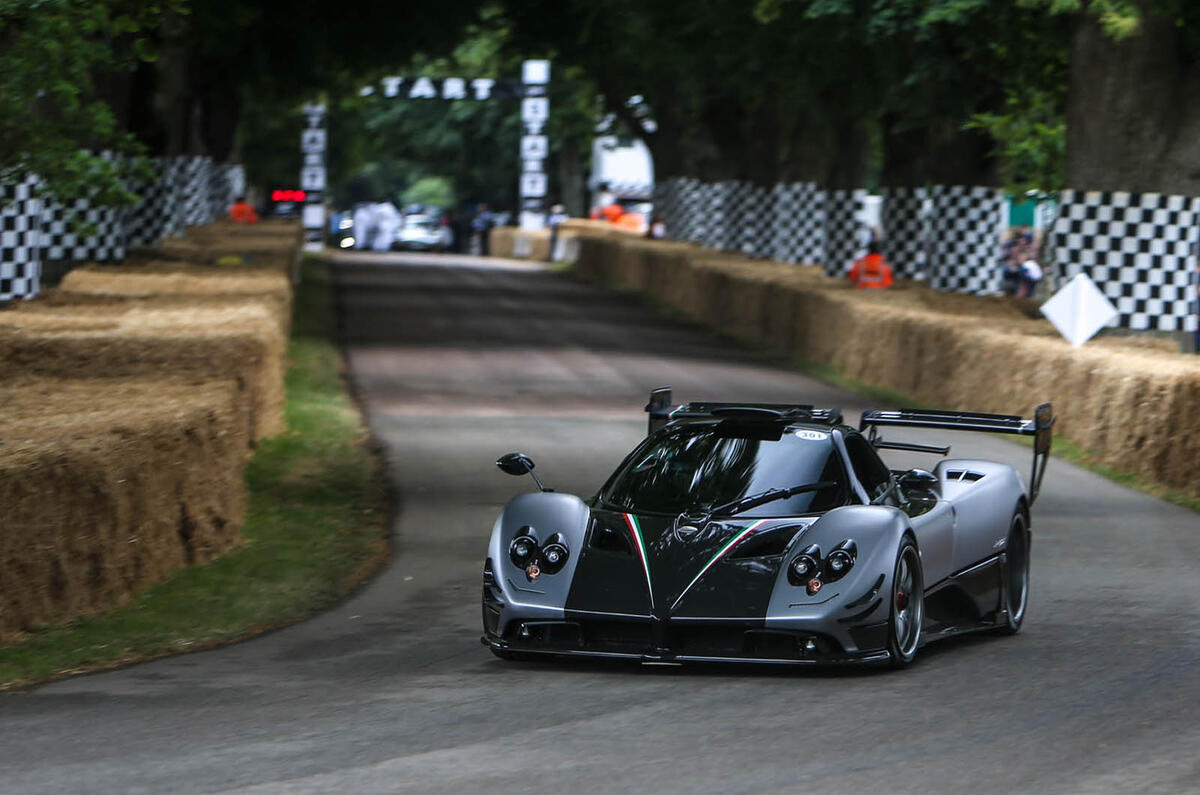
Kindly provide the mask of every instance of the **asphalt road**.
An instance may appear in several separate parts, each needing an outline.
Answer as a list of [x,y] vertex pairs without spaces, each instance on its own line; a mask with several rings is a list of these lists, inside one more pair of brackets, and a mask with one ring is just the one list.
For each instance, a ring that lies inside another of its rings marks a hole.
[[[339,297],[352,374],[391,459],[401,500],[392,566],[353,600],[309,622],[235,646],[57,683],[0,699],[0,791],[9,792],[709,792],[1179,793],[1200,791],[1200,518],[1055,460],[1034,513],[1033,584],[1025,629],[1018,637],[974,637],[927,647],[913,667],[900,672],[641,667],[633,664],[509,663],[496,660],[480,643],[479,575],[493,518],[506,500],[529,486],[494,469],[497,455],[518,448],[532,455],[544,480],[559,489],[588,495],[642,434],[647,389],[669,383],[678,397],[840,403],[854,420],[863,400],[769,363],[694,327],[659,318],[628,296],[590,288],[526,265],[460,258],[340,256]],[[956,449],[1027,466],[1028,449],[994,438],[954,439]]]

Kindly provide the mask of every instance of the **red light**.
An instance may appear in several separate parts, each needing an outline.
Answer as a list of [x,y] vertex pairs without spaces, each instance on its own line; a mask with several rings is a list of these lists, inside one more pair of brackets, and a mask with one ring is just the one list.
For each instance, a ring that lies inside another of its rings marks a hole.
[[273,202],[279,202],[284,201],[283,197],[285,192],[276,188],[272,193],[271,197]]
[[306,200],[306,192],[303,190],[297,190],[293,192],[295,201],[299,201],[301,202]]
[[304,190],[276,189],[272,191],[271,198],[273,202],[305,202],[307,194]]

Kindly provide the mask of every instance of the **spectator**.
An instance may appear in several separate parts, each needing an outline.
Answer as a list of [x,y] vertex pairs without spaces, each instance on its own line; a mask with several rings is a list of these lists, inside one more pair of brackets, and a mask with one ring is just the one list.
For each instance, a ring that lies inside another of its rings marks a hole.
[[601,207],[600,211],[602,219],[607,221],[611,224],[616,224],[625,213],[624,207],[619,203],[614,201]]
[[666,239],[666,233],[665,216],[660,212],[655,212],[652,216],[646,232],[646,236],[651,239]]
[[259,217],[254,207],[247,202],[245,196],[239,196],[231,207],[228,213],[230,220],[236,223],[249,224],[253,224],[259,222]]
[[880,247],[878,241],[872,240],[868,245],[867,254],[855,262],[850,269],[848,277],[855,285],[856,289],[879,289],[893,286],[894,280],[892,267],[884,260],[880,252]]
[[397,234],[403,222],[403,218],[392,202],[380,202],[373,207],[376,226],[376,234],[373,242],[372,249],[378,252],[387,252],[391,250],[396,240]]
[[555,204],[551,208],[547,221],[550,231],[550,244],[549,249],[550,253],[549,257],[551,261],[555,261],[559,236],[559,225],[570,218],[566,212],[563,204]]
[[1032,297],[1038,285],[1043,277],[1043,271],[1039,263],[1035,259],[1029,258],[1021,265],[1020,295],[1024,297]]
[[352,229],[354,236],[354,249],[363,250],[370,248],[376,225],[372,204],[364,202],[357,205],[353,212],[353,222]]
[[472,220],[471,225],[472,234],[478,236],[480,254],[487,257],[490,252],[490,231],[495,222],[494,217],[486,203],[480,203],[475,216]]

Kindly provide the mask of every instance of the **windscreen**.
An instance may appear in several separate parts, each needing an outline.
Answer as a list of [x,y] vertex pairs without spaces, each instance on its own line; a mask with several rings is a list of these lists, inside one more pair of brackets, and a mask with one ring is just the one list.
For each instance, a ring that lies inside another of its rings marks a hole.
[[668,428],[648,438],[622,465],[602,490],[600,500],[616,508],[636,512],[673,514],[705,510],[772,489],[793,487],[824,481],[836,482],[836,487],[796,495],[750,509],[737,515],[758,518],[796,515],[827,510],[845,503],[846,477],[829,433],[812,429],[788,430],[780,423],[754,425],[722,422],[691,424]]

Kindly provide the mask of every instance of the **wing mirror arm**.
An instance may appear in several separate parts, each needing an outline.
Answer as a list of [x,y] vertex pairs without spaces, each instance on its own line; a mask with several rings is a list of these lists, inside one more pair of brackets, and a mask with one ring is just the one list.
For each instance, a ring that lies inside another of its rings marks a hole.
[[497,459],[496,466],[502,471],[510,475],[519,476],[528,473],[532,478],[541,492],[550,492],[554,489],[547,488],[533,471],[535,465],[533,461],[528,455],[518,452],[511,452]]

